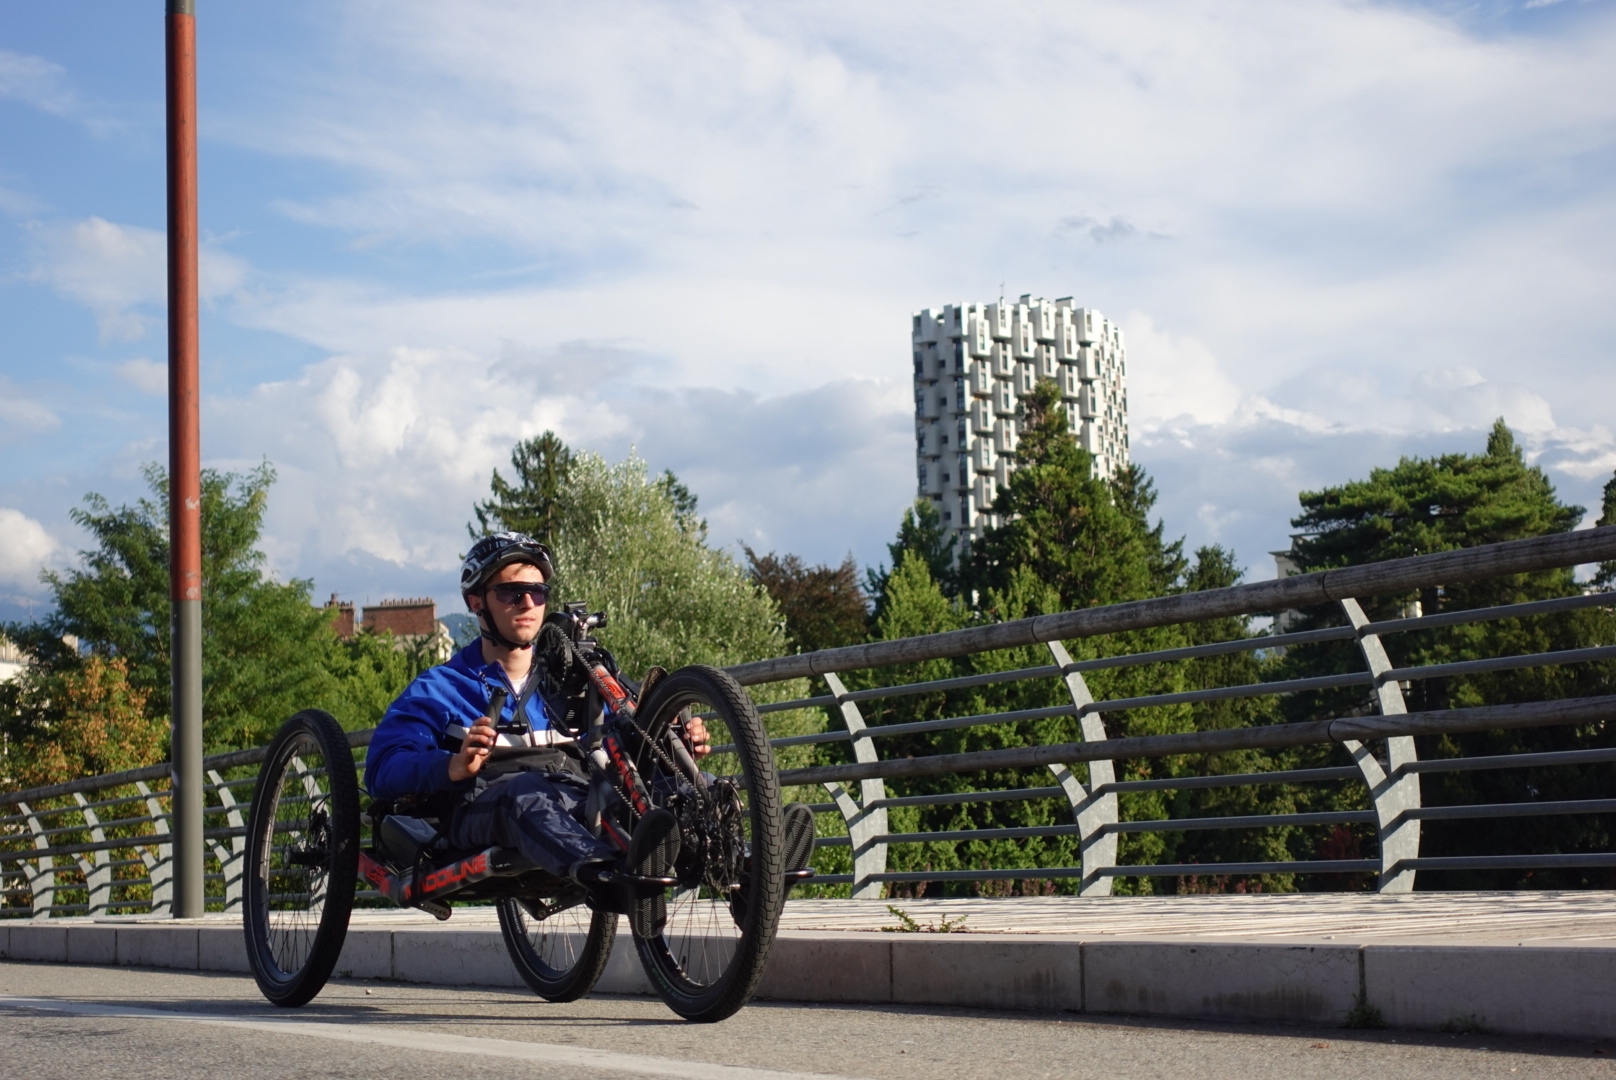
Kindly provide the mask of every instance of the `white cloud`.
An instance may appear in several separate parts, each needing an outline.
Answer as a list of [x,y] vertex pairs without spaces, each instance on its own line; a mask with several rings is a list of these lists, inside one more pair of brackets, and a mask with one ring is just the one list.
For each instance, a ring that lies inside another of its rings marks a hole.
[[[1607,405],[1616,395],[1616,184],[1604,164],[1616,148],[1616,19],[1593,11],[1570,33],[1475,33],[1443,10],[1384,3],[1035,3],[993,12],[921,3],[528,5],[347,0],[315,35],[231,70],[203,135],[239,144],[220,166],[255,169],[250,196],[299,224],[292,256],[248,221],[207,288],[225,317],[338,355],[242,397],[210,403],[209,452],[282,466],[272,528],[277,563],[296,574],[346,558],[384,567],[452,565],[469,507],[516,439],[553,425],[571,442],[621,456],[631,442],[697,488],[720,539],[741,538],[822,558],[878,556],[912,487],[906,396],[908,311],[1007,291],[1067,296],[1119,316],[1128,332],[1136,456],[1159,477],[1169,531],[1231,541],[1245,559],[1282,542],[1297,490],[1352,477],[1404,455],[1477,448],[1490,420],[1503,414],[1555,479],[1589,485],[1616,464]],[[161,233],[93,218],[38,228],[34,278],[89,307],[110,341],[146,334],[163,306]],[[62,71],[33,65],[29,94],[67,93]],[[156,365],[119,372],[156,384]]]
[[61,422],[56,413],[46,406],[25,396],[7,379],[0,375],[0,444],[25,436],[41,434],[57,429]]
[[149,331],[151,318],[135,309],[165,302],[166,238],[157,230],[115,224],[96,216],[75,223],[35,229],[39,257],[31,276],[60,293],[85,305],[95,314],[103,341],[139,339]]
[[[94,215],[76,222],[37,226],[32,229],[36,258],[29,277],[88,307],[96,317],[102,341],[131,341],[146,336],[156,316],[143,309],[166,306],[167,234],[155,229],[114,223]],[[247,264],[240,258],[207,245],[200,251],[199,290],[202,299],[214,299],[239,289],[247,275]]]
[[246,397],[209,401],[210,459],[245,467],[267,456],[281,476],[271,501],[267,548],[275,565],[304,574],[377,561],[449,575],[466,543],[465,526],[495,467],[507,472],[513,443],[552,428],[575,448],[594,450],[616,461],[636,447],[655,469],[671,468],[698,494],[715,542],[797,550],[812,559],[838,561],[847,551],[878,552],[913,493],[908,395],[897,385],[840,382],[777,397],[691,387],[652,390],[626,376],[649,363],[647,356],[618,346],[575,342],[551,351],[508,349],[492,359],[460,351],[396,349],[374,356],[339,356],[310,366],[295,380],[261,386]]
[[11,216],[18,217],[36,214],[45,209],[45,204],[29,195],[0,185],[0,212]]
[[39,522],[14,509],[0,506],[0,583],[27,589],[37,588],[39,572],[58,548],[57,543]]
[[1259,578],[1273,575],[1261,553],[1288,545],[1289,521],[1299,510],[1297,494],[1366,477],[1372,468],[1390,466],[1403,456],[1425,457],[1448,453],[1481,453],[1491,425],[1501,414],[1514,431],[1529,462],[1543,467],[1565,501],[1591,507],[1590,521],[1598,515],[1599,488],[1616,467],[1616,438],[1608,427],[1577,428],[1558,424],[1545,399],[1522,386],[1490,382],[1470,367],[1420,369],[1406,374],[1402,385],[1352,370],[1321,369],[1307,372],[1280,388],[1285,405],[1256,394],[1246,397],[1226,421],[1199,422],[1187,416],[1142,429],[1133,441],[1133,458],[1144,463],[1156,479],[1169,530],[1189,532],[1193,544],[1216,542],[1231,546]]
[[166,362],[158,362],[145,357],[137,357],[119,364],[116,369],[119,376],[142,392],[153,395],[166,393],[168,386],[168,368]]
[[1241,393],[1207,344],[1187,335],[1175,335],[1158,328],[1149,316],[1135,311],[1122,320],[1129,363],[1129,414],[1131,422],[1144,430],[1181,417],[1197,423],[1218,423],[1228,420],[1240,403]]
[[50,113],[59,115],[68,112],[74,105],[73,95],[66,85],[66,72],[61,66],[40,57],[0,49],[0,98],[20,101]]

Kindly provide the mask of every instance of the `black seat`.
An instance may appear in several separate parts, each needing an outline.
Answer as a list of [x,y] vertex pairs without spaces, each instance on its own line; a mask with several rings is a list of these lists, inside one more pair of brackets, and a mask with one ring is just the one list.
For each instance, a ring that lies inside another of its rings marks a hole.
[[385,855],[396,865],[402,867],[413,866],[424,853],[430,857],[437,854],[441,847],[439,835],[435,827],[423,819],[402,815],[388,815],[381,821],[378,839]]

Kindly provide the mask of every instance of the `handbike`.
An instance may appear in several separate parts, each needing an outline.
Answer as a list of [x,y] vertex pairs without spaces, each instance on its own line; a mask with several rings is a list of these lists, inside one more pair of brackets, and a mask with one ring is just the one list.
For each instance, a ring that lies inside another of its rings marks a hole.
[[[576,735],[589,785],[586,822],[594,833],[624,851],[639,819],[657,806],[676,817],[680,844],[677,860],[652,876],[624,875],[615,901],[531,865],[513,848],[450,852],[428,809],[373,799],[364,814],[348,738],[330,715],[314,710],[299,712],[282,725],[261,766],[250,814],[243,918],[249,959],[260,989],[272,1003],[295,1008],[311,1000],[329,979],[340,956],[360,876],[385,900],[448,919],[451,901],[494,900],[504,941],[517,972],[536,993],[550,1001],[572,1001],[590,992],[607,964],[621,913],[627,915],[637,953],[654,989],[677,1014],[694,1021],[722,1021],[748,1002],[762,975],[790,882],[812,874],[785,868],[781,796],[770,744],[748,696],[726,672],[698,664],[667,674],[656,668],[638,689],[621,676],[610,654],[588,635],[606,620],[570,603],[549,633],[565,634],[564,648],[586,677],[564,723]],[[698,767],[683,725],[694,712],[705,718],[715,752]],[[518,757],[533,740],[499,722],[502,701],[491,705],[501,748]],[[370,825],[371,843],[361,841],[361,824]]]

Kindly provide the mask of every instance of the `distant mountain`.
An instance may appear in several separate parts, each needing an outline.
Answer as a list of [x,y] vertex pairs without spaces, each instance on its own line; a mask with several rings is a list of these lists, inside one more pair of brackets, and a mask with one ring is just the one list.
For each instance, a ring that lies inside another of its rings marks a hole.
[[480,633],[476,618],[465,611],[444,616],[438,620],[448,631],[455,643],[456,649],[461,648],[477,638]]

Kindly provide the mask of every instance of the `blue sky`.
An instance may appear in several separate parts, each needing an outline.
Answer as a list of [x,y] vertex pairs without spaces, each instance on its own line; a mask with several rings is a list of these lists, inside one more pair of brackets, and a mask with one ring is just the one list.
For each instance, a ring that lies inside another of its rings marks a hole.
[[[1592,507],[1616,464],[1616,303],[1616,11],[1610,3],[1036,3],[1005,10],[958,4],[288,2],[249,6],[200,0],[204,460],[231,469],[270,459],[278,468],[265,545],[275,571],[360,600],[427,593],[447,600],[471,505],[516,440],[552,427],[575,446],[675,470],[699,494],[715,538],[827,560],[880,558],[913,489],[907,318],[912,309],[1010,294],[1070,295],[1116,319],[1128,333],[1135,456],[1156,478],[1169,534],[1231,546],[1255,577],[1269,576],[1300,490],[1343,481],[1407,455],[1478,449],[1494,416],[1505,415],[1566,497]],[[89,490],[119,501],[141,494],[140,464],[164,459],[162,5],[12,5],[0,33],[0,616],[39,604],[38,570],[71,564],[83,540],[67,516]]]

